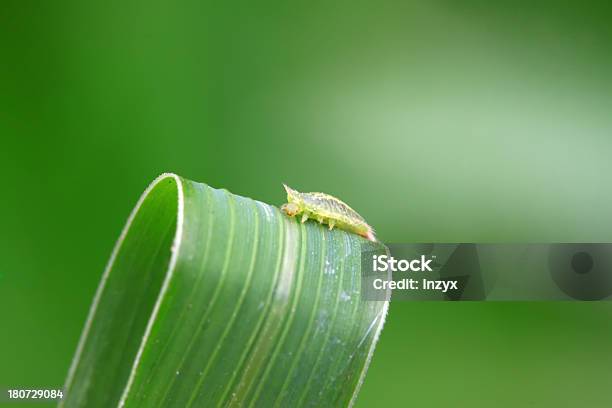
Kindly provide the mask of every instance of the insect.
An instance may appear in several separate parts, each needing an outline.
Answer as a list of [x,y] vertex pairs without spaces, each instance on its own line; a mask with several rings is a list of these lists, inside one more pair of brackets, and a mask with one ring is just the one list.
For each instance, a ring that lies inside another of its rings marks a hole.
[[305,223],[310,217],[322,224],[328,224],[330,231],[335,227],[357,234],[366,238],[371,241],[376,241],[374,230],[360,215],[345,203],[338,199],[330,195],[316,192],[306,193],[301,193],[284,184],[283,185],[287,193],[287,199],[288,203],[282,205],[281,210],[288,216],[293,217],[301,215],[301,222]]

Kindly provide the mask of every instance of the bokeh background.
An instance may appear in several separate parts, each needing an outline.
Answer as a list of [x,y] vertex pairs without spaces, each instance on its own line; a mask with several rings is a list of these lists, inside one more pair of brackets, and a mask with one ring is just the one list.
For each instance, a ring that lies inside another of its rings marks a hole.
[[[612,78],[612,23],[605,3],[447,1],[373,2],[235,2],[110,0],[104,2],[3,0],[0,7],[0,169],[4,175],[0,204],[0,386],[61,387],[104,265],[132,207],[148,183],[165,170],[273,204],[283,203],[282,181],[300,189],[325,191],[348,201],[376,228],[381,239],[388,242],[606,242],[612,241]],[[612,307],[606,303],[405,303],[392,303],[388,320],[356,407],[524,407],[611,407]]]

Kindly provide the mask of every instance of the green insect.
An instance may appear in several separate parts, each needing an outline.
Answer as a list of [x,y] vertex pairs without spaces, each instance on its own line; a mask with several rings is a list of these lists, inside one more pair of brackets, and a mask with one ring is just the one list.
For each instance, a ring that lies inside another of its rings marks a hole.
[[301,214],[301,222],[304,223],[310,218],[317,220],[321,224],[326,223],[331,231],[335,227],[354,233],[366,238],[371,241],[376,241],[374,230],[360,215],[345,203],[338,199],[330,195],[316,192],[308,193],[301,193],[283,184],[287,194],[288,203],[282,205],[281,210],[287,215],[291,217],[297,216]]

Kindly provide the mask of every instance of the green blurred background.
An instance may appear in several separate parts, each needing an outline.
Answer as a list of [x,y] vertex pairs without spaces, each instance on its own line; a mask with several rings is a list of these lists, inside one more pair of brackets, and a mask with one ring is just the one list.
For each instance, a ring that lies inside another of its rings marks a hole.
[[[387,242],[612,242],[612,114],[612,23],[606,4],[462,1],[370,2],[232,2],[111,0],[103,2],[3,0],[0,6],[0,168],[4,175],[0,208],[2,216],[0,270],[0,386],[61,387],[104,265],[132,207],[148,183],[165,170],[273,204],[283,203],[282,180],[303,191],[318,190],[337,195],[359,210]],[[611,407],[612,307],[603,303],[399,303],[394,303],[356,407],[512,407]]]

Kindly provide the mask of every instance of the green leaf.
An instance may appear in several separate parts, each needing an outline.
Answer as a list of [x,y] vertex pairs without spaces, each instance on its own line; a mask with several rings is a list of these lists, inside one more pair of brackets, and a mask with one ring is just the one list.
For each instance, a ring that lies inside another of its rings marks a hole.
[[140,199],[116,245],[95,297],[65,385],[64,399],[59,405],[68,407],[243,406],[348,406],[354,401],[385,319],[388,303],[360,300],[360,254],[364,247],[378,249],[382,246],[341,230],[330,231],[314,222],[300,223],[285,216],[276,207],[165,173],[155,180]]

